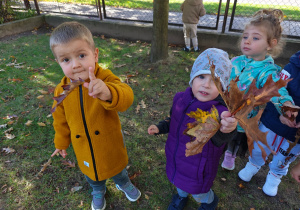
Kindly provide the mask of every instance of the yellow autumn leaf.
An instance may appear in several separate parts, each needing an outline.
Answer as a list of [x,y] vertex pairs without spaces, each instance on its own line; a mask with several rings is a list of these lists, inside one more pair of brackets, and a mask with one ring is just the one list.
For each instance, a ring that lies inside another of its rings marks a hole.
[[218,111],[215,107],[214,105],[211,109],[211,112],[207,111],[204,111],[198,108],[197,109],[196,111],[193,111],[187,114],[189,117],[194,118],[199,122],[201,123],[205,123],[208,117],[212,117],[215,121],[219,121],[219,116]]
[[37,124],[42,127],[46,126],[46,124],[42,122],[41,122],[37,123]]
[[48,94],[48,91],[42,90],[38,90],[40,93],[45,95]]
[[30,126],[31,125],[33,121],[32,120],[28,120],[25,124],[26,126]]
[[41,95],[37,96],[37,99],[40,99],[44,97],[44,95]]

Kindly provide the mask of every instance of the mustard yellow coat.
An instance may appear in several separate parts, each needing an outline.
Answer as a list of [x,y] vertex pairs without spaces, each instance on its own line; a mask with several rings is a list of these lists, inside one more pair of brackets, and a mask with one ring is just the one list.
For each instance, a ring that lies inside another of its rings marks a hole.
[[[122,171],[128,163],[128,159],[127,152],[121,130],[121,126],[118,113],[127,110],[133,102],[134,95],[132,90],[128,85],[124,83],[108,69],[103,69],[96,63],[95,73],[96,77],[104,81],[107,86],[110,90],[112,95],[112,102],[108,102],[96,99],[88,95],[88,89],[82,86],[75,88],[58,106],[53,114],[54,121],[53,124],[55,131],[55,136],[54,141],[56,149],[67,149],[71,142],[76,155],[78,164],[82,172],[94,181],[100,181],[112,177]],[[54,94],[56,96],[60,95],[64,90],[61,86],[70,82],[70,78],[64,77],[56,88]]]

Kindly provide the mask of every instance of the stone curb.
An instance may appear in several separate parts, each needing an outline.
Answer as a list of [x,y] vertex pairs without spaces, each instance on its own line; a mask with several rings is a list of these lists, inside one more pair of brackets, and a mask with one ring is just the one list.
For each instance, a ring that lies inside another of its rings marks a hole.
[[[73,16],[68,16],[57,14],[47,14],[8,23],[0,25],[0,38],[23,32],[28,31],[41,26],[45,23],[55,27],[63,22],[70,21],[77,21],[87,26],[93,34],[99,34],[115,38],[136,41],[134,40],[139,40],[147,42],[151,42],[152,38],[152,23],[141,23],[121,21],[106,20],[102,21],[92,18]],[[199,46],[203,49],[214,47],[220,48],[233,53],[240,54],[238,50],[237,42],[240,36],[240,33],[230,33],[222,34],[218,32],[203,30],[198,30],[198,36]],[[292,54],[300,50],[300,40],[296,39],[286,39],[286,45],[279,59],[284,59],[286,63]],[[179,45],[184,45],[183,32],[181,27],[169,26],[168,43]]]

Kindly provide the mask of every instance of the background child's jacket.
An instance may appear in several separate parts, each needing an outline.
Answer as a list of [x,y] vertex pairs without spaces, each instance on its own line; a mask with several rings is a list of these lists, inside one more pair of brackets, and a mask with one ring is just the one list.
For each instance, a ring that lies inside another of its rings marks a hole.
[[206,11],[203,4],[203,0],[185,0],[182,4],[180,8],[183,13],[182,18],[183,23],[193,24],[197,24],[199,22],[199,18],[205,15],[206,13]]
[[[53,115],[54,120],[53,124],[55,131],[55,137],[54,141],[56,149],[67,149],[71,142],[76,155],[78,164],[83,173],[93,180],[103,180],[111,177],[122,171],[128,163],[128,159],[127,152],[121,130],[121,126],[118,114],[118,112],[127,110],[133,102],[133,90],[126,84],[121,82],[119,78],[113,74],[110,70],[104,70],[96,63],[95,76],[103,80],[110,90],[112,95],[112,102],[106,102],[88,95],[88,89],[81,85],[73,90],[63,101],[57,108]],[[70,78],[64,77],[56,88],[54,95],[57,96],[64,91],[61,86],[70,82]]]
[[[294,79],[288,83],[286,88],[290,96],[294,99],[295,105],[300,106],[300,51],[299,51],[291,57],[289,62],[280,73],[282,79],[285,80],[292,78]],[[292,128],[288,126],[281,123],[279,119],[279,114],[276,109],[273,103],[268,102],[267,106],[264,111],[262,115],[261,120],[266,127],[273,131],[278,135],[283,137],[294,143],[297,130],[297,128]],[[296,118],[296,122],[299,123],[300,121],[300,112]],[[300,142],[297,143],[300,144]]]

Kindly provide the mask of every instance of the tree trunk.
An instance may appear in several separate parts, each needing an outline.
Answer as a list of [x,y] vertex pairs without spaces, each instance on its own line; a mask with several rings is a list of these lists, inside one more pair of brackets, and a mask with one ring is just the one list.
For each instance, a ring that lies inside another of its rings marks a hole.
[[31,8],[29,0],[24,0],[24,4],[26,9],[28,10],[31,9]]
[[153,5],[153,33],[151,46],[151,50],[150,61],[153,62],[157,62],[155,61],[166,59],[168,56],[168,21],[169,5],[169,1],[167,0],[154,0]]

